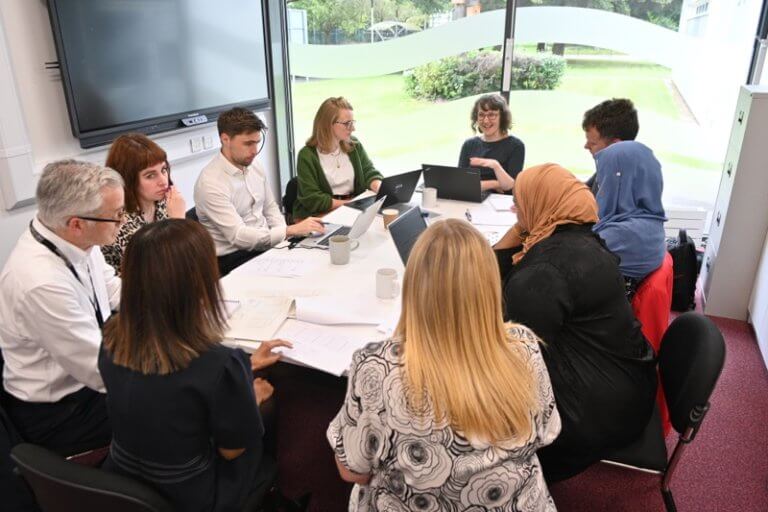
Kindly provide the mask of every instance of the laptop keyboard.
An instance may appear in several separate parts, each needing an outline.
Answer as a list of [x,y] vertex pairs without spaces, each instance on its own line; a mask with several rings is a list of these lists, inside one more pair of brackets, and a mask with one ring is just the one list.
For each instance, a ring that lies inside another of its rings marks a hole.
[[335,231],[319,241],[318,241],[317,245],[326,247],[329,246],[329,241],[332,236],[343,235],[348,235],[352,227],[342,226]]

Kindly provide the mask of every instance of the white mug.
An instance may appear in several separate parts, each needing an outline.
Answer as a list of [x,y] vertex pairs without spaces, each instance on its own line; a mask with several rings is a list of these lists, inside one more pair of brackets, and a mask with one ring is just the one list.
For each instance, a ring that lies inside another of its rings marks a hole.
[[377,270],[376,275],[376,296],[381,299],[391,299],[397,297],[400,292],[400,287],[397,281],[397,270],[390,268],[382,268]]
[[424,187],[422,194],[422,206],[425,208],[435,208],[437,205],[437,189],[433,187]]
[[336,235],[329,238],[329,248],[331,263],[337,265],[343,265],[348,263],[350,259],[350,252],[358,248],[359,244],[358,240],[351,240],[347,235]]

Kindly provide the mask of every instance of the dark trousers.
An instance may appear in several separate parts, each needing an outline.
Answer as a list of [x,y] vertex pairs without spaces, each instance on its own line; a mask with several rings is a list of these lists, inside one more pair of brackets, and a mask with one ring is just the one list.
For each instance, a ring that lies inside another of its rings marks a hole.
[[8,415],[24,441],[45,447],[64,456],[72,455],[110,444],[112,432],[107,412],[105,395],[85,387],[53,403],[25,402],[6,393],[4,406]]
[[253,251],[239,250],[229,254],[217,257],[220,276],[223,277],[238,267],[262,253],[264,251]]

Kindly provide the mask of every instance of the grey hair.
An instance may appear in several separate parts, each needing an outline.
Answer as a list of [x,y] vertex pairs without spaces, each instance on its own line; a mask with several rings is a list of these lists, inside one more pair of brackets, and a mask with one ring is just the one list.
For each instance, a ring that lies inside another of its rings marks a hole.
[[53,162],[45,166],[37,186],[36,194],[38,205],[38,216],[41,222],[51,229],[64,228],[70,218],[80,215],[87,215],[95,213],[101,208],[103,200],[102,188],[124,188],[124,182],[121,176],[115,170],[93,163],[69,159]]

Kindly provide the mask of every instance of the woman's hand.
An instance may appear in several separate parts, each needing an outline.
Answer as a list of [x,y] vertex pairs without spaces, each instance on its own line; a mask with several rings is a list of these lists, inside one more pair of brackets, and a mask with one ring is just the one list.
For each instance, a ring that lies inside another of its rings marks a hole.
[[376,193],[378,193],[381,183],[382,180],[378,179],[376,179],[371,181],[369,186],[370,190]]
[[514,179],[506,171],[497,160],[494,159],[475,157],[469,159],[470,166],[475,167],[483,167],[493,169],[499,187],[504,191],[511,190],[514,186]]
[[257,405],[260,405],[269,399],[272,395],[274,391],[273,387],[267,380],[260,378],[256,378],[253,382],[253,389],[256,397],[256,401]]
[[170,218],[177,218],[181,219],[185,217],[186,209],[186,204],[183,197],[176,187],[172,185],[168,189],[165,196],[166,202],[166,209]]
[[263,341],[258,348],[251,355],[251,365],[252,371],[257,371],[272,365],[280,359],[282,355],[281,353],[273,353],[272,350],[277,347],[284,347],[291,348],[294,346],[289,342],[284,340],[276,339],[277,340]]

